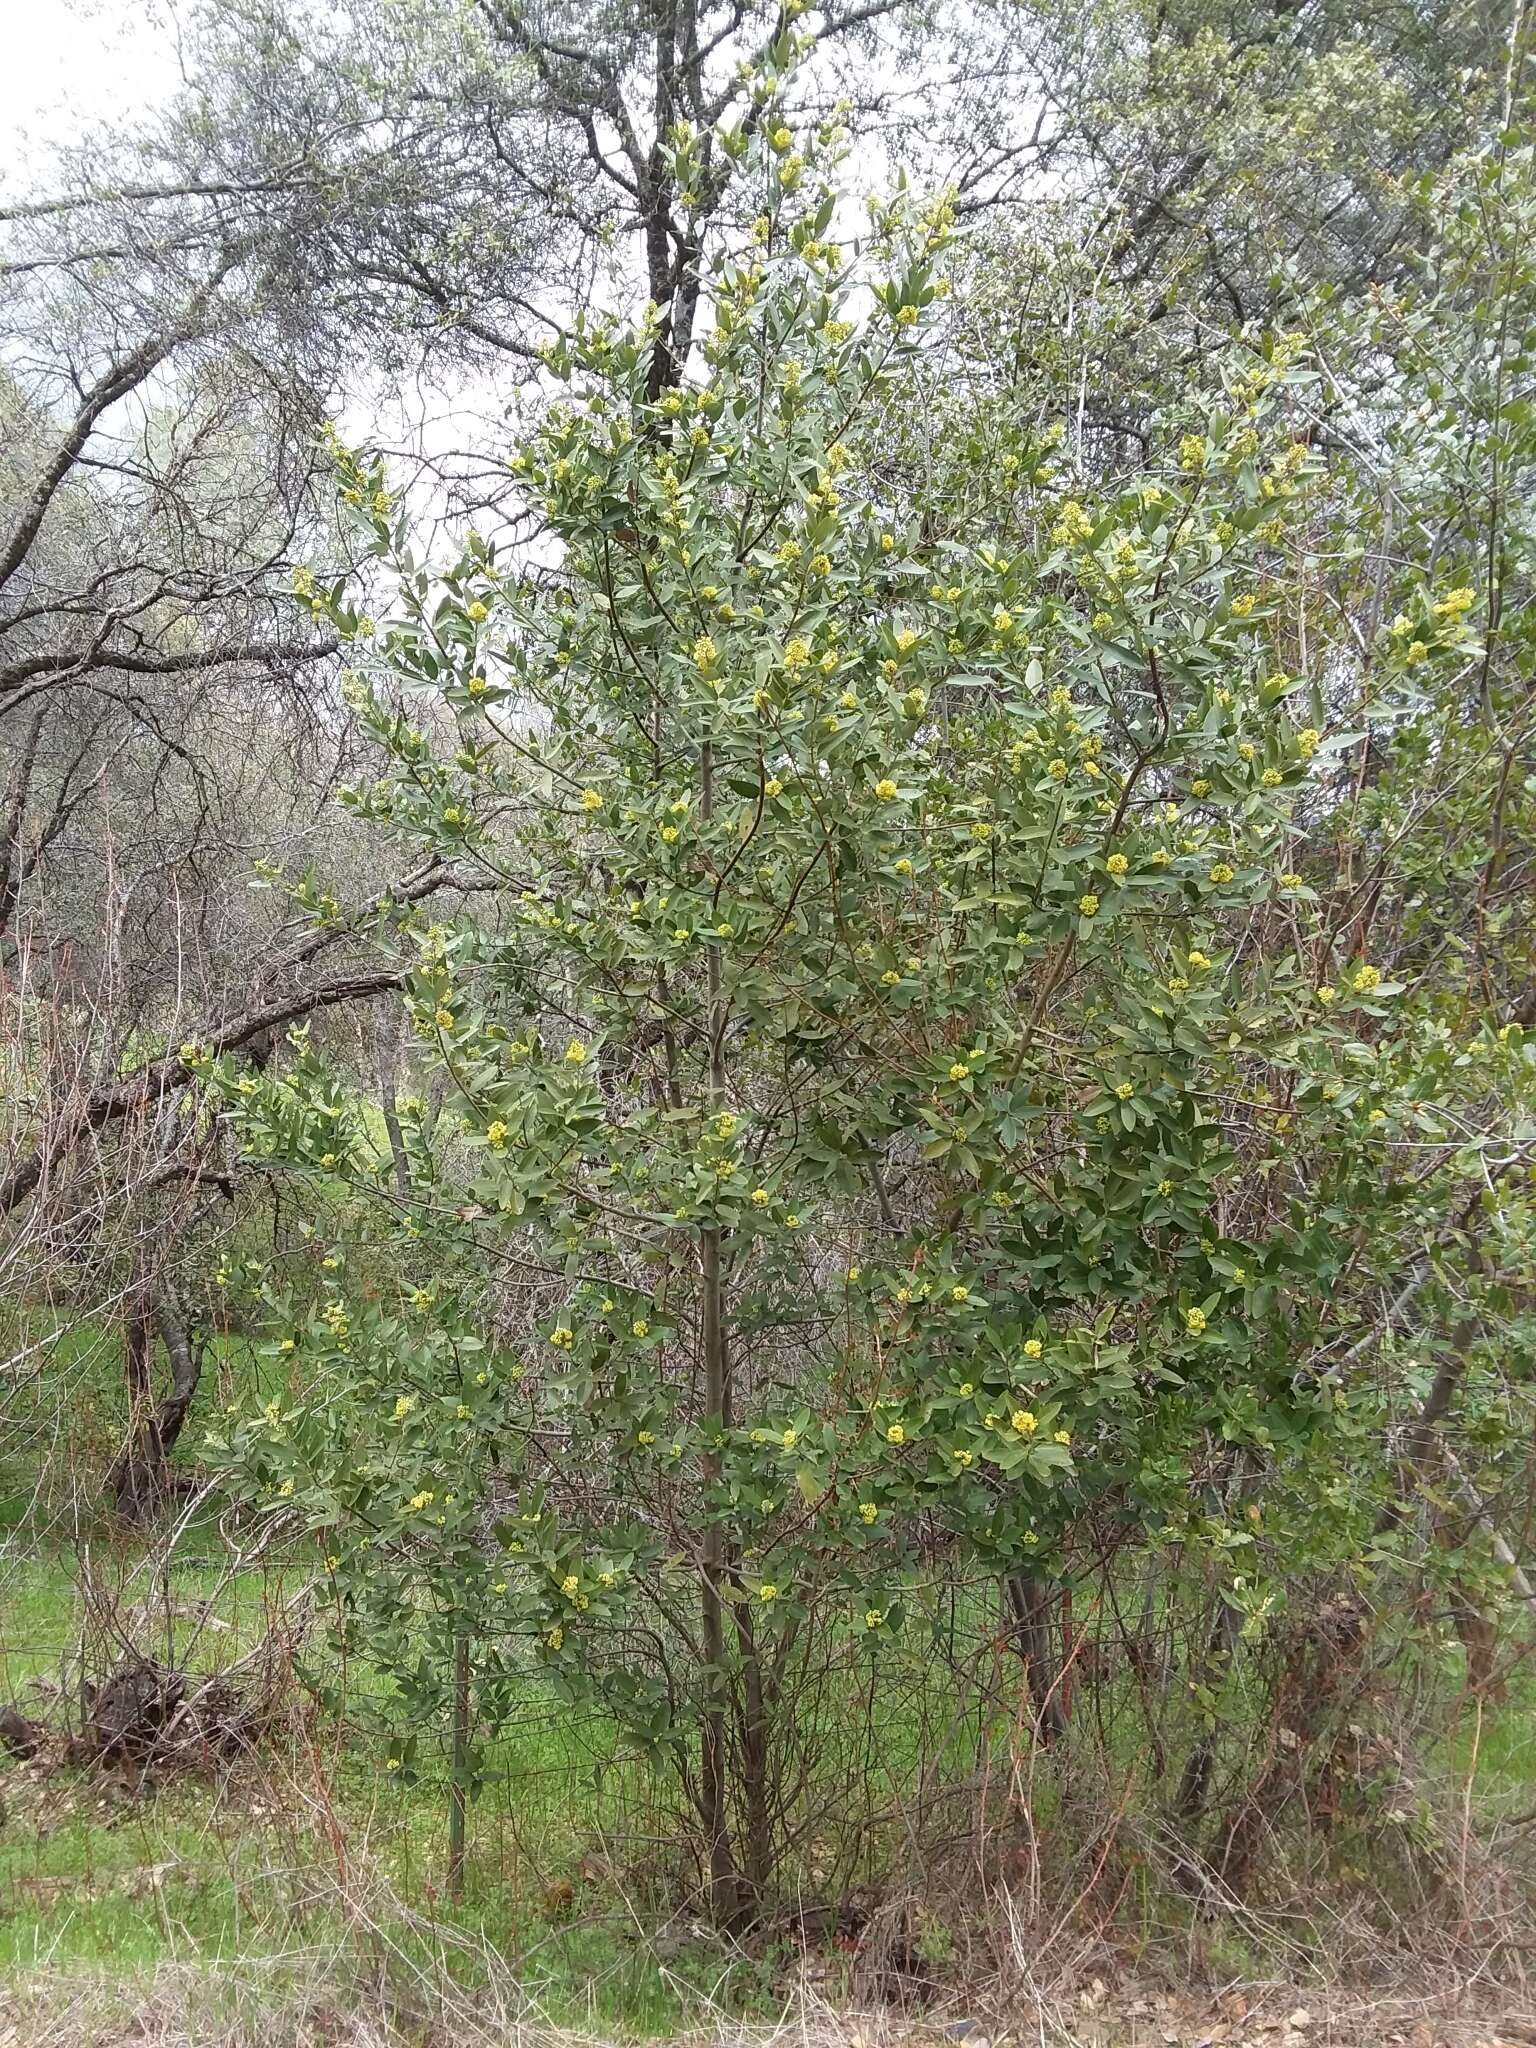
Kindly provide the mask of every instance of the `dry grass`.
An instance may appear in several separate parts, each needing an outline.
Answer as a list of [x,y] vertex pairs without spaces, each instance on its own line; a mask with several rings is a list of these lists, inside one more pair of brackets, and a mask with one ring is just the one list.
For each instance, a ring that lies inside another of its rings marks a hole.
[[[1389,1958],[1379,1952],[1368,1978],[1330,1984],[1317,1956],[1291,1979],[1222,1978],[1210,1955],[1132,1965],[1104,1942],[1026,1921],[1010,1894],[998,1894],[981,1922],[991,1935],[954,1959],[947,1991],[931,1991],[920,2011],[893,2002],[860,2008],[829,1994],[823,1956],[812,1950],[784,1975],[783,2005],[772,2020],[744,2022],[690,1989],[690,2010],[700,2018],[671,2048],[1536,2048],[1536,1997],[1493,1978],[1468,1947],[1398,1956],[1396,1983],[1382,1974]],[[344,1909],[345,1931],[327,1944],[209,1964],[164,1962],[124,1978],[42,1966],[0,1988],[0,2048],[606,2048],[622,2034],[556,2024],[492,1943],[416,1913],[398,1897],[375,1864],[354,1863],[335,1903]],[[664,1945],[649,1950],[659,1977],[669,1972]],[[911,1915],[932,1911],[940,1902],[913,1896]]]
[[[672,2048],[952,2048],[957,2041],[969,2048],[1527,2048],[1536,2041],[1536,2014],[1458,1982],[1415,1997],[1304,1997],[1282,1985],[1234,1986],[1213,1995],[1173,1994],[1133,1982],[1117,1988],[1093,1978],[1069,1995],[1014,1998],[1006,2009],[941,2027],[896,2013],[836,2011],[804,1993],[793,1997],[776,2023],[746,2026],[725,2018],[691,2032]],[[471,1996],[426,1983],[406,1998],[331,1977],[320,1958],[220,1971],[163,1966],[129,1984],[43,1975],[26,1987],[0,1993],[0,2048],[607,2048],[613,2038],[553,2027],[531,2011],[513,1988],[483,1988]]]

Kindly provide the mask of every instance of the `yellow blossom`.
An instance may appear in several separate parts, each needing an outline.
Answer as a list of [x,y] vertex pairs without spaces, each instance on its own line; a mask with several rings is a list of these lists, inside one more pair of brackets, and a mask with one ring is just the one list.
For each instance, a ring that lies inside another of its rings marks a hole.
[[1011,1425],[1015,1433],[1027,1436],[1034,1434],[1038,1426],[1037,1419],[1032,1411],[1025,1409],[1019,1409],[1012,1412]]
[[902,1424],[894,1423],[887,1427],[885,1434],[886,1440],[893,1445],[901,1445],[905,1440],[906,1433]]
[[581,804],[583,809],[588,812],[593,812],[602,807],[603,799],[599,791],[592,788],[587,788],[582,791]]
[[1190,1333],[1197,1335],[1202,1333],[1207,1328],[1207,1320],[1203,1311],[1198,1306],[1185,1311],[1185,1322]]

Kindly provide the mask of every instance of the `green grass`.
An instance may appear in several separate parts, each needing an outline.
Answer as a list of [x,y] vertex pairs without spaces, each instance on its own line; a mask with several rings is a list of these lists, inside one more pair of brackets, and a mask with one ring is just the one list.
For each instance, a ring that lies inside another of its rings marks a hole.
[[[643,2036],[671,2035],[697,2023],[706,2008],[770,2017],[783,1981],[785,1957],[732,1955],[678,1914],[666,1843],[676,1835],[672,1788],[620,1747],[614,1728],[595,1716],[575,1716],[531,1673],[524,1701],[489,1753],[485,1793],[474,1803],[465,1900],[455,1907],[444,1897],[445,1777],[428,1772],[408,1785],[383,1769],[384,1746],[314,1715],[298,1718],[224,1786],[185,1781],[146,1797],[89,1774],[0,1772],[9,1823],[0,1832],[0,1980],[57,1968],[120,1979],[169,1963],[206,1969],[327,1956],[348,1970],[371,1964],[427,1981],[440,1972],[470,1991],[493,1970],[551,2024]],[[0,1698],[61,1669],[81,1621],[79,1571],[66,1549],[17,1554],[0,1564]],[[1465,1721],[1434,1763],[1444,1785],[1469,1772],[1478,1808],[1507,1812],[1536,1769],[1536,1689],[1527,1688],[1485,1717],[1477,1743]],[[160,1586],[176,1607],[204,1598],[227,1627],[199,1636],[198,1662],[222,1665],[259,1640],[282,1573],[222,1581],[207,1528],[187,1533],[187,1562],[173,1563]],[[879,1727],[852,1716],[826,1766],[837,1777],[859,1763],[898,1800],[923,1754],[920,1723],[897,1712]],[[133,1596],[142,1557],[120,1548],[99,1565]],[[1035,1823],[1048,1840],[1059,1790],[1045,1769],[1036,1788]],[[974,1746],[974,1721],[959,1739]]]
[[[661,1963],[643,1930],[661,1918],[655,1859],[635,1845],[672,1829],[671,1788],[620,1749],[613,1725],[568,1711],[532,1676],[526,1700],[489,1752],[486,1789],[473,1808],[465,1900],[452,1907],[443,1894],[447,1777],[428,1771],[408,1785],[383,1770],[384,1745],[305,1716],[224,1785],[184,1781],[143,1797],[109,1775],[0,1769],[8,1822],[0,1831],[0,1979],[49,1967],[122,1974],[170,1963],[219,1964],[376,1945],[415,1972],[449,1968],[458,1982],[473,1981],[490,1950],[552,2022],[664,2035],[685,2026],[704,1997],[767,2011],[773,1973],[759,1961],[727,1957],[708,1939],[683,1938]],[[192,1529],[184,1540],[188,1556],[146,1585],[141,1556],[130,1548],[100,1554],[95,1567],[130,1602],[145,1597],[178,1652],[197,1628],[195,1665],[221,1669],[258,1641],[283,1590],[282,1573],[228,1578],[207,1557],[212,1531]],[[0,1553],[0,1698],[38,1707],[35,1685],[68,1674],[84,1611],[79,1564],[65,1548],[18,1555]],[[204,1600],[221,1628],[202,1628],[185,1610]]]
[[[477,1945],[508,1961],[528,1994],[557,2022],[667,2034],[684,2023],[696,1994],[752,1999],[756,1965],[725,1961],[713,1943],[684,1944],[661,1965],[638,1929],[656,1922],[666,1870],[650,1844],[676,1830],[671,1789],[619,1748],[615,1728],[597,1716],[574,1716],[532,1675],[527,1696],[489,1752],[485,1792],[473,1805],[465,1900],[453,1908],[443,1896],[447,1773],[429,1752],[421,1778],[407,1785],[384,1771],[385,1743],[304,1715],[225,1784],[183,1783],[140,1797],[111,1780],[63,1769],[43,1778],[0,1757],[0,1977],[55,1967],[117,1975],[160,1966],[376,1947],[415,1970],[450,1968],[461,1979],[486,1966]],[[18,1376],[9,1390],[0,1460],[0,1700],[57,1721],[56,1688],[78,1685],[81,1630],[98,1633],[89,1664],[96,1674],[117,1654],[90,1617],[96,1609],[130,1611],[137,1645],[205,1671],[223,1669],[256,1645],[299,1574],[280,1565],[230,1575],[213,1502],[182,1533],[168,1562],[103,1525],[96,1486],[124,1426],[119,1336],[37,1305],[5,1305],[4,1356],[34,1345],[40,1372]],[[214,1401],[259,1394],[262,1364],[237,1336],[214,1346],[204,1391]],[[353,1679],[360,1705],[379,1690],[361,1671]]]
[[[341,1726],[298,1704],[270,1743],[222,1783],[180,1782],[148,1796],[93,1774],[0,1767],[0,1980],[61,1968],[117,1980],[173,1963],[217,1972],[221,1965],[330,1956],[350,1968],[442,1975],[471,1988],[494,1969],[553,2024],[653,2037],[685,2030],[709,2007],[768,2017],[776,2008],[784,1958],[733,1954],[689,1924],[676,1787],[623,1748],[613,1723],[565,1706],[535,1671],[488,1754],[484,1791],[473,1807],[465,1899],[454,1906],[443,1896],[447,1776],[430,1743],[422,1777],[409,1783],[385,1770],[386,1743],[365,1734],[360,1712]],[[213,1506],[180,1534],[170,1560],[50,1511],[19,1459],[10,1467],[16,1514],[0,1527],[0,1701],[36,1701],[38,1684],[72,1685],[92,1587],[106,1589],[108,1607],[136,1610],[134,1640],[205,1670],[224,1668],[258,1643],[301,1573],[281,1562],[230,1575]],[[797,1853],[806,1888],[873,1880],[903,1865],[904,1801],[940,1743],[957,1780],[977,1761],[978,1728],[939,1666],[924,1667],[915,1630],[906,1668],[851,1683],[845,1709],[831,1719],[816,1763],[828,1807],[854,1785],[887,1820],[854,1832],[860,1863],[813,1828]],[[1467,1786],[1477,1815],[1506,1815],[1529,1806],[1536,1773],[1536,1680],[1519,1680],[1504,1703],[1460,1718],[1417,1762],[1443,1809]],[[1103,1691],[1111,1725],[1100,1761],[1122,1783],[1146,1782],[1129,1688],[1112,1680]],[[1065,1784],[1048,1761],[1030,1776],[1031,1825],[1049,1849]],[[1450,1698],[1461,1683],[1455,1660],[1443,1657],[1418,1682]],[[998,1723],[982,1745],[1006,1787],[1010,1728]],[[356,1705],[378,1704],[378,1686],[359,1671],[352,1679]],[[80,1352],[82,1379],[100,1370],[100,1349]],[[980,1606],[966,1626],[985,1634]]]
[[486,1967],[473,1938],[483,1940],[533,2004],[558,2025],[600,2025],[642,2034],[675,2032],[696,2014],[699,1999],[724,1995],[739,2009],[762,2005],[771,1985],[760,1967],[741,1960],[728,1970],[714,1943],[699,1940],[668,1951],[665,1971],[620,1899],[578,1896],[568,1922],[550,1917],[525,1880],[503,1877],[481,1816],[464,1905],[454,1910],[422,1882],[440,1854],[440,1818],[424,1790],[380,1808],[340,1808],[358,1866],[376,1849],[393,1898],[367,1872],[324,1867],[322,1842],[302,1838],[286,1814],[212,1800],[204,1789],[184,1787],[102,1814],[93,1788],[82,1787],[74,1810],[39,1807],[0,1858],[0,1978],[51,1967],[129,1975],[169,1962],[205,1966],[379,1947],[422,1974],[446,1967],[459,1986],[472,1986]]

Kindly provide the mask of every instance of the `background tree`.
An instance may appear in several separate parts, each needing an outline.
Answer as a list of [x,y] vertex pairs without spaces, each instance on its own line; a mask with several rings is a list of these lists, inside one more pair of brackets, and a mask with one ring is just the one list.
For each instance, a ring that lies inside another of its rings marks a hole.
[[[217,1036],[262,981],[275,932],[249,910],[246,776],[282,760],[300,811],[336,772],[334,634],[299,633],[286,596],[296,567],[328,581],[348,567],[327,507],[314,494],[319,423],[340,406],[385,413],[428,491],[513,533],[528,521],[504,466],[420,430],[398,397],[406,383],[502,409],[528,385],[540,344],[589,306],[647,285],[661,311],[652,376],[674,382],[689,352],[704,239],[730,230],[729,164],[709,156],[715,119],[751,95],[737,67],[763,48],[797,46],[790,10],[677,8],[542,16],[511,7],[368,6],[339,18],[293,0],[210,0],[188,23],[186,87],[162,110],[65,150],[51,192],[0,209],[12,416],[0,576],[0,712],[9,806],[0,906],[25,952],[27,990],[70,990],[57,1019],[93,1020],[16,1121],[0,1200],[25,1209],[87,1135],[158,1099],[165,1076],[142,1062],[146,1026],[164,1044],[193,1016]],[[807,90],[826,104],[875,60],[892,74],[864,92],[891,99],[900,65],[932,50],[908,8],[854,6],[828,17]],[[948,73],[946,135],[966,135],[977,180],[1008,170],[998,123],[975,124],[969,55]],[[672,174],[671,131],[692,120],[707,138],[683,189]],[[307,994],[334,1004],[377,978],[348,973]],[[304,863],[308,825],[298,814],[282,859]]]

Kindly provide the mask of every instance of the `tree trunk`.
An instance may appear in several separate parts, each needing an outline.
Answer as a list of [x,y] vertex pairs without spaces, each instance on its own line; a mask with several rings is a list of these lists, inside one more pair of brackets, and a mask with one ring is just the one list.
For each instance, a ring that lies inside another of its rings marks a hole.
[[376,1032],[376,1061],[379,1079],[381,1110],[390,1149],[392,1175],[398,1195],[403,1202],[409,1202],[412,1194],[411,1170],[399,1118],[398,1101],[398,1085],[401,1051],[399,1014],[397,1010],[388,1020],[380,1019]]
[[[169,1466],[170,1455],[186,1421],[201,1377],[204,1348],[192,1337],[172,1297],[167,1293],[153,1301],[146,1292],[136,1300],[124,1337],[124,1369],[130,1412],[128,1436],[107,1477],[106,1488],[118,1513],[138,1521],[158,1510],[173,1490]],[[153,1353],[156,1332],[165,1346],[171,1374],[170,1393],[156,1405],[153,1396]]]
[[1275,1684],[1269,1721],[1270,1744],[1252,1779],[1222,1819],[1206,1864],[1233,1895],[1242,1896],[1250,1880],[1265,1836],[1305,1782],[1314,1746],[1332,1721],[1341,1719],[1353,1706],[1364,1684],[1367,1615],[1362,1605],[1349,1595],[1329,1599],[1291,1638]]
[[1034,1735],[1044,1745],[1064,1734],[1066,1725],[1052,1623],[1055,1592],[1047,1576],[1020,1570],[1009,1575],[1004,1583],[1008,1615],[1006,1638],[1023,1661],[1027,1689],[1033,1713]]
[[[1187,1826],[1198,1822],[1205,1813],[1218,1750],[1218,1732],[1209,1727],[1194,1745],[1185,1765],[1175,1809],[1178,1819]],[[1220,1599],[1217,1617],[1196,1674],[1202,1683],[1213,1684],[1225,1668],[1238,1639],[1242,1617],[1238,1608]]]
[[741,1733],[741,1789],[744,1806],[744,1854],[746,1883],[753,1907],[760,1907],[766,1898],[773,1871],[770,1730],[770,1715],[761,1661],[751,1620],[742,1602],[735,1615],[742,1662],[744,1691]]

